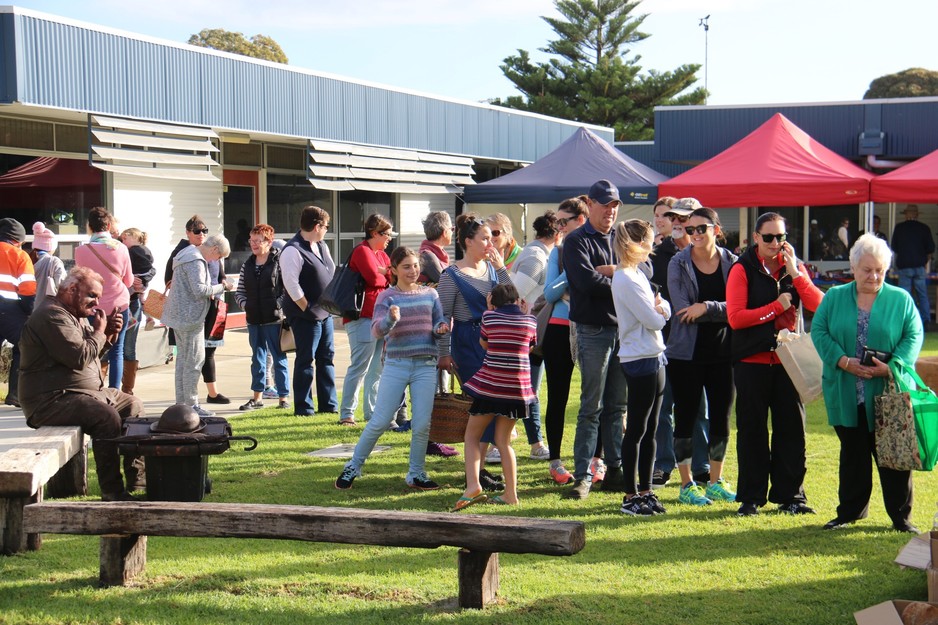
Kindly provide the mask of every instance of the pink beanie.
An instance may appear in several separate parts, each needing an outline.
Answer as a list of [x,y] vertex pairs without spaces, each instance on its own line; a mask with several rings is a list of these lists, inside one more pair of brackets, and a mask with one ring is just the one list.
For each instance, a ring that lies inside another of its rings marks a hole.
[[32,227],[34,238],[32,248],[36,250],[44,250],[52,254],[57,246],[57,238],[55,234],[47,228],[43,222],[35,222]]

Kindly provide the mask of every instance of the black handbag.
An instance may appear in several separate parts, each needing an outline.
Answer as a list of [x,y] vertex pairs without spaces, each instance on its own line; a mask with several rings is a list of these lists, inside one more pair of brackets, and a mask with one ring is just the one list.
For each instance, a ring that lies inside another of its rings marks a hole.
[[319,306],[331,314],[354,320],[359,319],[364,301],[365,291],[363,276],[349,266],[352,254],[350,254],[345,263],[337,268],[332,279],[323,291],[318,302]]

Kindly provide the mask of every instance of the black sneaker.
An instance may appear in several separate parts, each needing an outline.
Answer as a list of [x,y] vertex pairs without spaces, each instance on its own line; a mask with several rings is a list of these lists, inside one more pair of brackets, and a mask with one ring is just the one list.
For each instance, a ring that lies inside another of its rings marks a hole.
[[660,469],[656,469],[653,473],[652,480],[652,488],[658,488],[666,486],[670,482],[671,471],[666,472]]
[[845,520],[838,518],[836,518],[826,523],[823,527],[824,530],[831,530],[840,529],[844,528],[853,523],[853,521]]
[[792,515],[807,514],[816,514],[816,511],[802,502],[790,502],[792,503],[779,505],[779,512]]
[[646,505],[652,510],[654,514],[665,514],[666,510],[659,500],[653,492],[643,495]]
[[611,467],[607,468],[606,474],[601,487],[604,492],[625,492],[625,480],[623,471],[621,466],[619,467]]
[[347,465],[344,468],[342,472],[335,482],[335,488],[342,490],[347,490],[352,488],[352,483],[359,474],[355,468]]
[[239,410],[244,411],[252,410],[262,408],[264,405],[262,401],[253,399],[250,399],[244,404],[239,407]]
[[11,406],[19,408],[21,405],[16,395],[12,395],[8,394],[5,399],[4,402],[5,405]]
[[492,492],[499,492],[505,490],[505,485],[501,476],[494,475],[485,469],[482,468],[479,475],[480,484],[485,491]]
[[737,511],[737,515],[743,517],[750,516],[754,516],[759,514],[759,508],[755,503],[742,503]]
[[564,493],[563,498],[570,499],[584,500],[588,497],[592,485],[590,481],[582,478],[574,480],[573,486]]
[[230,404],[231,400],[219,392],[217,395],[213,397],[209,395],[206,399],[206,403],[211,404]]
[[438,484],[429,478],[429,477],[424,471],[416,477],[407,481],[408,487],[418,490],[435,490],[439,488]]
[[893,529],[898,532],[901,532],[915,534],[919,534],[921,533],[919,529],[907,521],[899,523],[893,525]]
[[102,494],[102,501],[108,502],[123,501],[140,501],[140,499],[129,492],[124,490],[113,493],[106,493]]
[[637,516],[654,516],[655,513],[647,503],[643,495],[635,494],[624,498],[619,511],[623,514]]

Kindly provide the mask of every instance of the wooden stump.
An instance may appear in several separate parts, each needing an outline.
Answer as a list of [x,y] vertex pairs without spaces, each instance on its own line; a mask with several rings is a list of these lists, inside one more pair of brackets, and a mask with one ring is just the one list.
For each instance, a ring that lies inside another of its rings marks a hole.
[[100,587],[125,586],[145,569],[147,539],[146,535],[102,535],[100,543],[100,559],[99,582]]
[[499,586],[499,560],[498,553],[472,551],[461,549],[458,553],[458,583],[459,587],[458,604],[461,608],[481,609],[495,601]]

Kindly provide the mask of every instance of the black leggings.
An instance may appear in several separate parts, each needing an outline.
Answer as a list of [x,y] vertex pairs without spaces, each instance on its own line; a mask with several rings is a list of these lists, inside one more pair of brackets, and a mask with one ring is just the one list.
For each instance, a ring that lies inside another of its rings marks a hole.
[[550,461],[561,458],[561,447],[564,433],[565,413],[569,397],[571,380],[574,367],[570,347],[569,327],[564,325],[549,324],[546,329],[542,351],[547,383],[547,403],[544,420],[547,442],[550,452]]
[[203,381],[206,383],[214,383],[216,380],[216,374],[215,359],[214,357],[216,349],[215,347],[205,347],[205,358],[202,370]]
[[655,437],[665,382],[665,368],[660,366],[656,373],[634,377],[625,373],[628,390],[628,409],[621,451],[626,493],[633,493],[650,490],[656,451]]
[[708,404],[710,459],[721,462],[725,456],[729,438],[730,412],[735,396],[732,364],[728,363],[696,363],[691,361],[671,360],[667,366],[667,372],[670,380],[674,402],[674,420],[675,456],[678,464],[690,462],[692,454],[692,442],[693,430],[700,404],[701,392],[705,391]]

